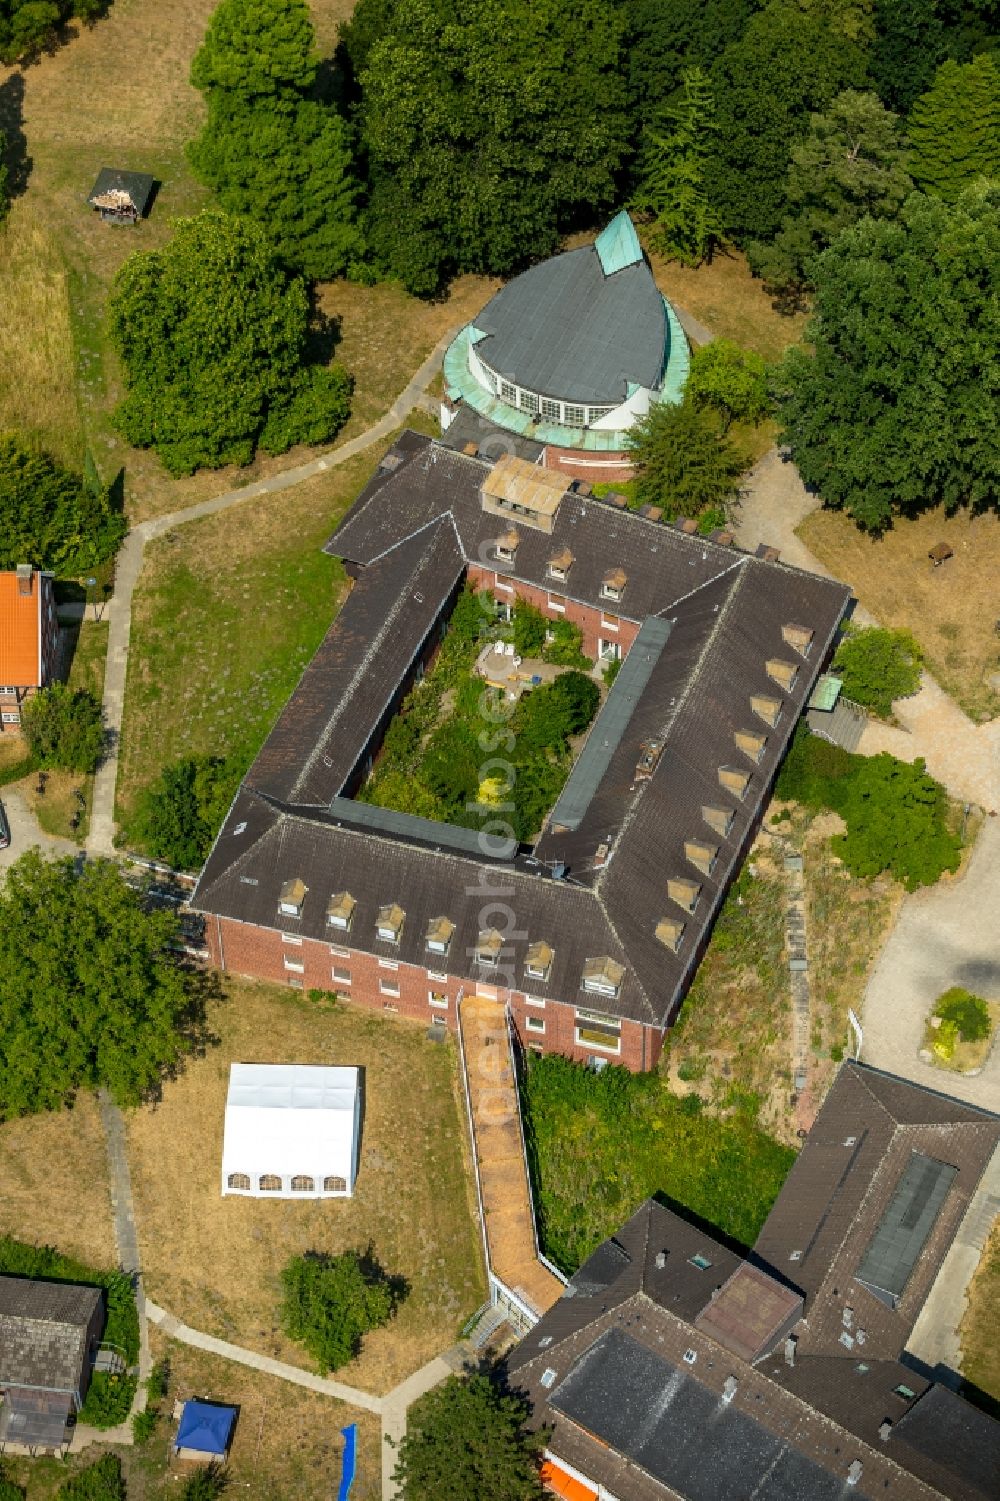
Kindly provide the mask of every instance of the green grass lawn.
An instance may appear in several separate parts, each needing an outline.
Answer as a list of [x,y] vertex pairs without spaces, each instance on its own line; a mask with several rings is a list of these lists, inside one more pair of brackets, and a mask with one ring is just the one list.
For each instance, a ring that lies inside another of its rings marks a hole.
[[738,1103],[722,1116],[708,1113],[697,1096],[679,1097],[656,1075],[634,1075],[616,1065],[597,1074],[556,1054],[529,1061],[524,1089],[525,1119],[535,1183],[540,1233],[547,1256],[570,1273],[650,1195],[659,1195],[708,1222],[744,1246],[753,1243],[794,1160],[794,1152],[765,1134]]

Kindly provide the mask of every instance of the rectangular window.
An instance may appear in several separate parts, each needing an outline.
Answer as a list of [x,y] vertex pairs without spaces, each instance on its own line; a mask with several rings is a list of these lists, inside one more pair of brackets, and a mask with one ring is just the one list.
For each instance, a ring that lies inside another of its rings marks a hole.
[[285,902],[279,902],[279,911],[284,915],[288,915],[297,917],[301,916],[301,906],[297,904]]
[[493,372],[480,361],[483,383],[490,392],[495,394],[496,390],[496,378]]
[[540,403],[541,411],[541,415],[548,420],[554,421],[558,423],[561,422],[561,402],[546,398],[542,398]]
[[583,406],[571,405],[566,405],[564,409],[565,414],[564,421],[566,425],[581,427],[585,425],[586,421],[586,410]]
[[497,545],[496,550],[496,556],[498,560],[508,563],[513,564],[514,560],[514,550],[508,547]]
[[516,406],[517,402],[517,387],[513,384],[509,382],[501,380],[500,387],[500,391],[501,397],[504,401]]
[[449,978],[447,972],[439,972],[428,970],[427,971],[427,979],[434,981],[445,981]]
[[393,1014],[398,1013],[399,1007],[391,1002],[387,1001],[383,1003],[383,1012],[386,1013]]
[[300,977],[290,976],[288,982],[288,983],[292,988],[303,989],[304,987],[304,980]]
[[544,998],[535,997],[527,994],[525,998],[526,1005],[541,1009],[545,1008],[546,1003]]
[[4,711],[2,714],[2,722],[14,724],[19,724],[21,719],[20,714],[16,712],[12,712]]
[[301,946],[303,942],[303,937],[284,933],[281,935],[283,943],[295,946]]
[[610,980],[600,975],[594,975],[584,978],[583,987],[587,992],[614,998],[618,995],[619,987]]
[[393,971],[398,971],[398,962],[385,959],[379,957],[378,962],[378,968]]
[[351,952],[349,949],[331,945],[329,949],[331,957],[336,957],[345,958],[350,957]]
[[514,590],[513,585],[504,582],[497,578],[495,582],[494,589],[513,594]]
[[385,996],[399,997],[400,993],[398,982],[393,981],[379,980],[379,987],[380,993]]
[[[602,585],[600,597],[618,602],[621,598],[622,592],[618,586],[606,582]],[[602,625],[607,623],[602,621]]]
[[427,950],[432,953],[443,956],[447,955],[449,946],[449,942],[438,939],[429,939],[426,944]]
[[712,1264],[711,1260],[702,1253],[694,1253],[689,1259],[689,1262],[699,1270],[706,1270],[710,1268]]
[[539,1044],[529,1044],[529,1051],[536,1056],[543,1056],[543,1047]]
[[537,413],[539,410],[539,399],[537,395],[529,391],[521,390],[520,395],[520,409],[532,413]]
[[428,993],[429,1005],[442,1009],[446,1009],[448,1005],[448,997],[446,993],[439,991],[433,990]]
[[381,926],[377,928],[377,937],[381,941],[393,944],[397,944],[399,940],[399,934],[398,930]]
[[327,914],[327,925],[342,931],[348,931],[350,927],[350,920],[342,915],[336,914]]
[[566,570],[562,566],[549,563],[547,570],[548,576],[557,581],[565,581],[566,577]]
[[526,1026],[527,1030],[539,1033],[545,1033],[545,1022],[543,1018],[532,1016],[526,1016]]
[[342,967],[333,966],[331,973],[332,979],[336,984],[348,986],[352,983],[352,974],[350,970]]
[[594,424],[599,420],[609,415],[614,408],[609,407],[592,407],[588,409],[588,420],[590,424]]
[[548,608],[552,611],[560,614],[565,613],[565,604],[560,600],[554,599],[550,596],[547,601]]
[[578,1045],[619,1054],[621,1046],[621,1021],[594,1012],[578,1009],[576,1013],[575,1037]]
[[293,973],[300,974],[304,974],[304,963],[292,960],[286,956],[283,956],[283,962],[285,970]]

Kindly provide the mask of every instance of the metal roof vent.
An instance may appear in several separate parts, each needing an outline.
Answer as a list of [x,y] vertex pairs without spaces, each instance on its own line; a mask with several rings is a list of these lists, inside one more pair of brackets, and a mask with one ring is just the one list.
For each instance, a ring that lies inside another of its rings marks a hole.
[[862,1462],[858,1459],[854,1459],[848,1469],[847,1478],[847,1484],[852,1487],[858,1485],[861,1479],[863,1472],[863,1467]]
[[667,1252],[664,1250],[660,1250],[655,1257],[655,1265],[658,1270],[662,1270],[665,1268],[667,1261]]
[[726,1378],[723,1388],[722,1399],[724,1403],[731,1403],[735,1396],[738,1389],[738,1383],[735,1377],[731,1375]]
[[684,1351],[683,1359],[686,1364],[692,1365],[696,1363],[697,1359],[697,1352],[693,1349],[690,1348]]
[[892,1422],[886,1418],[881,1424],[879,1428],[879,1437],[882,1442],[887,1442],[891,1434],[892,1428]]

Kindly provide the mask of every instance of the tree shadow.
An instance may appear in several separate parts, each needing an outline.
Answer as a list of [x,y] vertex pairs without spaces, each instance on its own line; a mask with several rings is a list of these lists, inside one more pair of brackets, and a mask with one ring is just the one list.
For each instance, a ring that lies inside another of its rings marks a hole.
[[376,1256],[373,1243],[369,1242],[364,1251],[358,1252],[358,1264],[366,1280],[371,1284],[383,1286],[390,1294],[394,1312],[409,1295],[411,1290],[411,1284],[404,1275],[388,1273]]
[[5,143],[3,156],[7,172],[7,192],[11,199],[23,194],[27,186],[33,164],[32,159],[28,152],[24,124],[23,106],[25,87],[23,74],[15,71],[0,87],[0,127]]
[[309,323],[305,352],[305,363],[327,365],[332,361],[342,340],[342,321],[339,315],[330,315],[320,307],[313,289],[311,296]]

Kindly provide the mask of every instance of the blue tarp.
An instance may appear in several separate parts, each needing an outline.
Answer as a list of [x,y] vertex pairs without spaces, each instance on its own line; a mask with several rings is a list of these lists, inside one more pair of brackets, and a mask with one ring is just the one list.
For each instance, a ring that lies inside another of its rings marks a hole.
[[338,1501],[348,1501],[349,1495],[356,1473],[356,1424],[352,1424],[341,1430],[345,1440],[342,1464],[342,1473],[338,1495]]
[[209,1454],[221,1456],[226,1454],[236,1417],[236,1408],[190,1400],[184,1406],[175,1441],[175,1448],[190,1449]]

